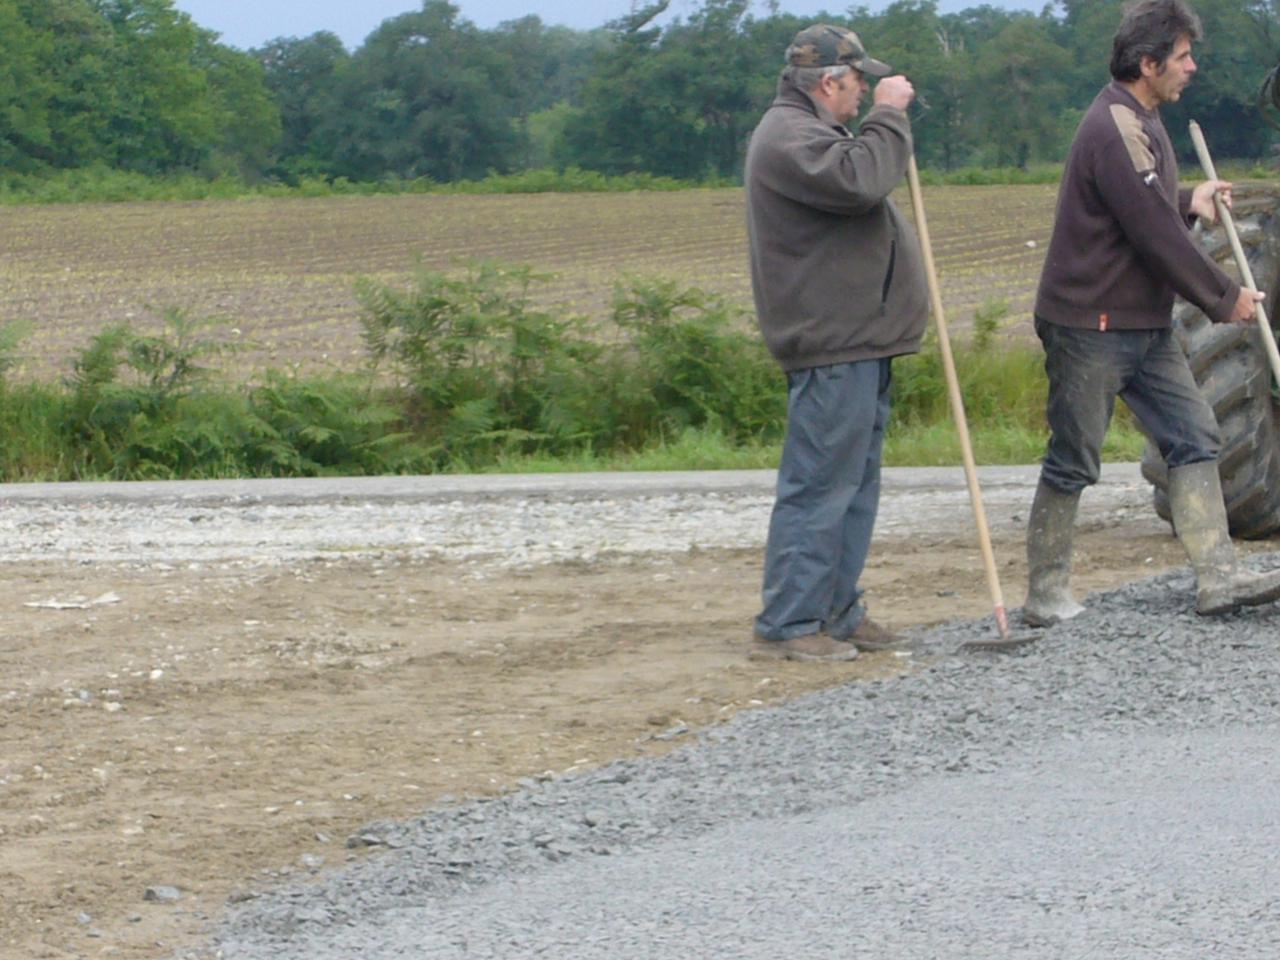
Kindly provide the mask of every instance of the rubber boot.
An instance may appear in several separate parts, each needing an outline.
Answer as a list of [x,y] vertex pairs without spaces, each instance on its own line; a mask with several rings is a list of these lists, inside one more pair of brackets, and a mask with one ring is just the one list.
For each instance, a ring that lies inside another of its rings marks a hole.
[[1280,599],[1280,572],[1260,575],[1240,570],[1235,549],[1229,535],[1227,515],[1216,461],[1205,461],[1169,470],[1168,492],[1175,530],[1191,561],[1197,582],[1196,613],[1203,615],[1217,615],[1231,612],[1244,605],[1257,605]]
[[1029,578],[1029,589],[1023,612],[1024,618],[1030,626],[1043,627],[1078,616],[1085,608],[1074,600],[1069,587],[1074,525],[1081,492],[1062,493],[1041,480],[1034,496],[1027,533],[1027,551]]

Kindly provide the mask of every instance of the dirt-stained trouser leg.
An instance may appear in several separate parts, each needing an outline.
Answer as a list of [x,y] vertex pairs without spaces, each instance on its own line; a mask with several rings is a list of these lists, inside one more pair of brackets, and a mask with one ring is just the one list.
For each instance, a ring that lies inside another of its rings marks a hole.
[[1046,626],[1078,616],[1085,609],[1074,599],[1069,588],[1074,526],[1081,489],[1098,482],[1101,471],[1101,447],[1114,411],[1115,398],[1138,363],[1140,345],[1128,334],[1061,327],[1036,318],[1036,330],[1046,350],[1045,368],[1050,388],[1045,414],[1051,430],[1027,531],[1029,589],[1022,616],[1030,626]]
[[1196,612],[1203,615],[1213,615],[1231,612],[1245,605],[1257,605],[1280,599],[1280,572],[1258,575],[1239,569],[1236,551],[1229,535],[1227,515],[1216,461],[1205,461],[1170,469],[1168,491],[1175,530],[1191,560],[1197,583]]
[[1036,490],[1027,531],[1027,552],[1029,576],[1029,587],[1023,613],[1025,621],[1032,626],[1042,627],[1073,618],[1085,610],[1072,596],[1069,586],[1073,544],[1073,534],[1080,492],[1062,493],[1042,480]]

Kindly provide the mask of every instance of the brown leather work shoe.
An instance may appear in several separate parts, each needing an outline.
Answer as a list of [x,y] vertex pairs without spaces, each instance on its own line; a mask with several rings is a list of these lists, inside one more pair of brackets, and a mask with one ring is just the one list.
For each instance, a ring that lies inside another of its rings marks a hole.
[[783,641],[777,641],[758,639],[756,649],[761,655],[796,661],[820,661],[837,662],[854,660],[858,655],[858,648],[851,643],[837,640],[817,633],[804,635]]
[[907,645],[907,641],[902,637],[887,630],[867,617],[864,617],[856,630],[847,638],[847,642],[852,644],[859,650],[865,652],[878,652],[904,649]]

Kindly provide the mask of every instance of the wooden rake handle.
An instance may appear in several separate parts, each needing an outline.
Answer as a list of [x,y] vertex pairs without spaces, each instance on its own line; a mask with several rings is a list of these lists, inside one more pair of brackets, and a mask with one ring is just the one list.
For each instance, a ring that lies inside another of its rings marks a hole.
[[1002,639],[1009,639],[1009,626],[993,551],[976,468],[945,316],[923,201],[916,160],[913,153],[909,158],[907,173],[909,189],[922,250],[932,309],[936,324],[951,408],[962,450],[963,463],[998,630]]
[[[1229,239],[1245,289],[1254,291],[1258,289],[1250,266],[1243,248],[1230,210],[1219,193],[1215,191],[1214,198],[1216,211]],[[1280,384],[1280,354],[1263,302],[1258,302],[1255,315],[1274,377]],[[1200,164],[1209,180],[1217,180],[1218,176],[1201,129],[1197,122],[1192,120],[1189,125],[1190,133]]]

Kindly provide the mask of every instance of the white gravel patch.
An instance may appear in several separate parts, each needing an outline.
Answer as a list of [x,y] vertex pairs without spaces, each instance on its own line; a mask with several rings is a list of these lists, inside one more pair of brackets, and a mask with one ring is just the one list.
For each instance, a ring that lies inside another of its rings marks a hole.
[[[231,563],[256,567],[311,559],[362,558],[384,555],[462,563],[478,570],[571,561],[589,562],[602,556],[684,552],[696,548],[762,547],[773,499],[773,473],[766,471],[728,471],[719,473],[387,478],[177,483],[0,485],[0,562],[47,561],[140,564]],[[961,470],[903,469],[885,471],[878,536],[952,535],[974,527],[969,496]],[[1151,509],[1149,489],[1133,465],[1117,465],[1083,499],[1084,522],[1158,522]],[[993,530],[1013,530],[1023,526],[1038,468],[985,468],[982,495]]]

